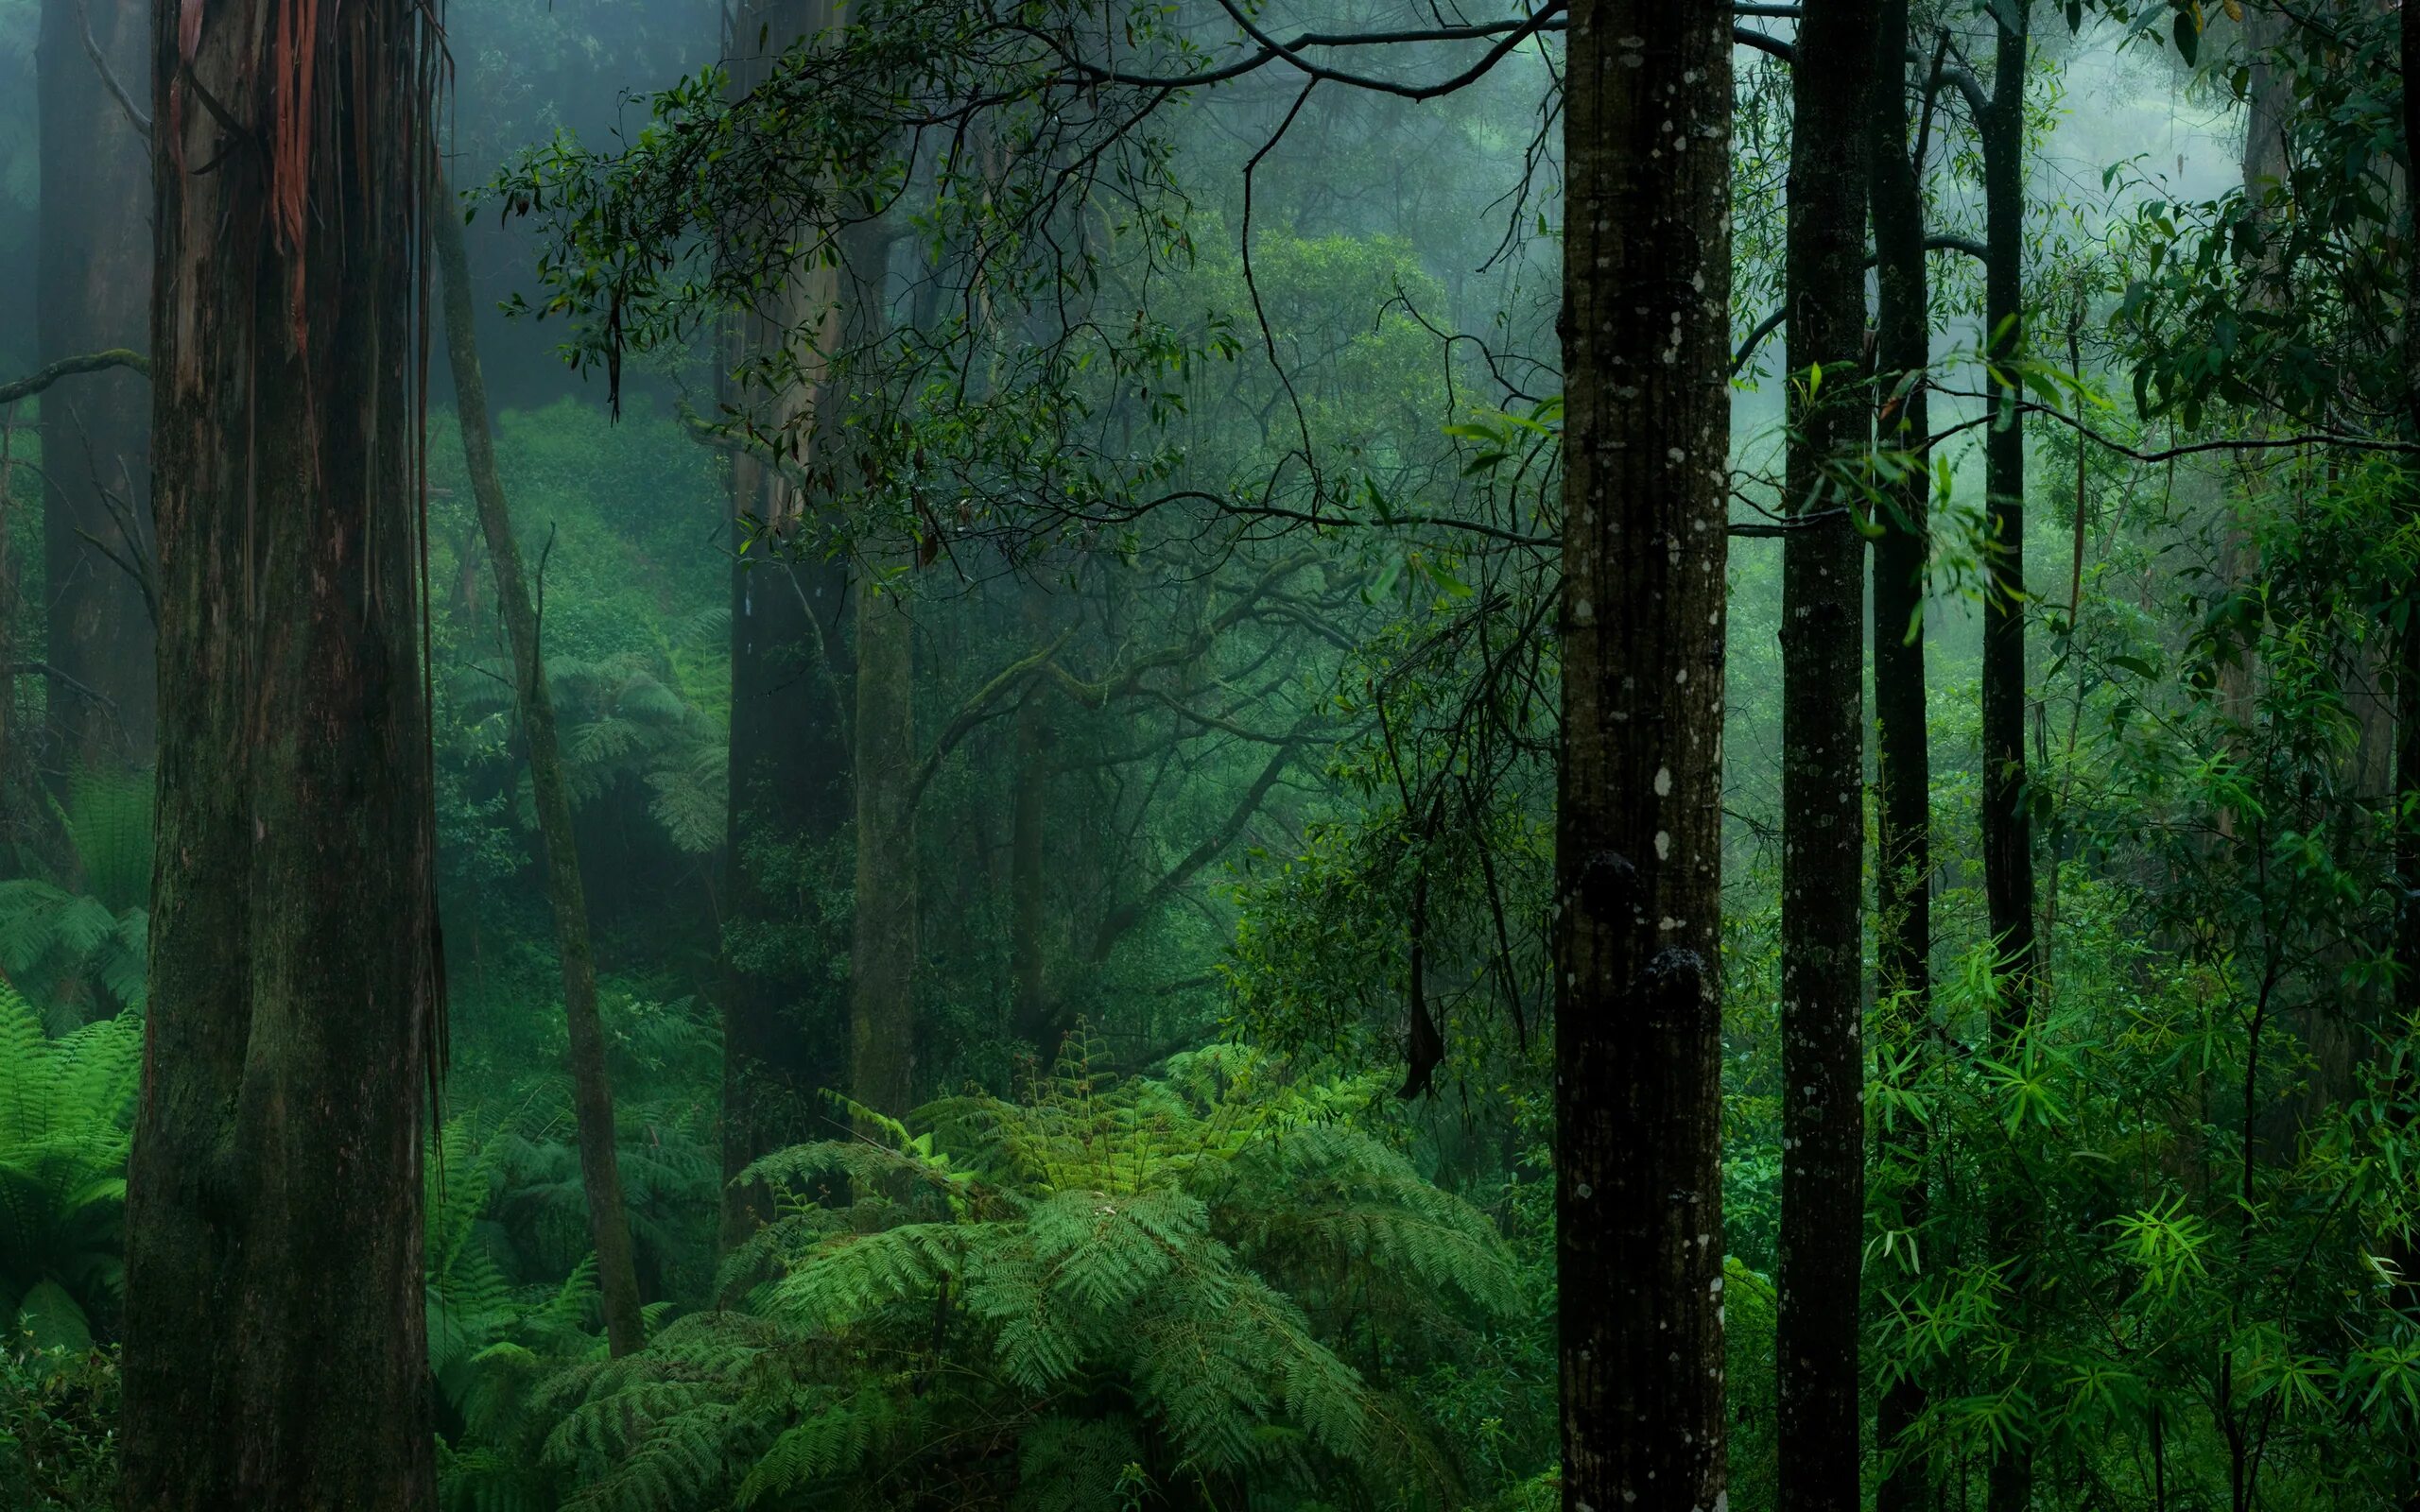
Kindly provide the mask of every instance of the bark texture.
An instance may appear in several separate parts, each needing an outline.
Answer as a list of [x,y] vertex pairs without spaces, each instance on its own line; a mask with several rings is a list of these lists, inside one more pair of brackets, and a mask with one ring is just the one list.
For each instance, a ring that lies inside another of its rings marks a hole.
[[1565,93],[1565,298],[1566,470],[1562,618],[1564,752],[1558,813],[1557,1197],[1564,1507],[1682,1512],[1723,1505],[1726,1481],[1720,1170],[1720,821],[1729,419],[1728,335],[1731,22],[1728,6],[1705,0],[1581,0],[1571,8]]
[[597,1000],[587,905],[553,708],[540,644],[540,627],[495,463],[485,387],[476,351],[475,310],[460,220],[441,185],[433,225],[441,283],[448,352],[467,469],[496,581],[499,609],[511,645],[523,728],[562,981],[579,1152],[610,1350],[616,1358],[644,1345],[644,1328],[617,1155],[614,1113]]
[[[182,12],[164,7],[154,37],[158,254],[151,334],[164,677],[145,1078],[129,1176],[122,1503],[135,1509],[367,1512],[434,1506],[421,1228],[423,1106],[441,1059],[441,997],[431,885],[432,816],[422,644],[415,294],[433,163],[427,129],[436,52],[424,10],[402,0],[324,0],[297,17],[271,0],[208,0]],[[309,79],[309,110],[279,108],[298,78]]]
[[[101,764],[118,769],[150,764],[156,740],[154,622],[145,590],[131,571],[150,558],[150,393],[137,372],[98,372],[51,392],[43,401],[45,475],[43,536],[49,678],[46,765],[56,776]],[[137,0],[43,0],[37,56],[41,185],[36,354],[40,364],[112,348],[146,348],[152,284],[152,175],[146,141],[107,85],[87,43],[130,97],[148,99],[151,6]]]
[[[1988,920],[2000,958],[1995,1043],[2004,1055],[2030,1025],[2035,975],[2034,864],[2024,737],[2028,697],[2024,623],[2025,448],[2021,387],[2011,366],[2026,353],[2022,277],[2025,189],[2023,102],[2030,6],[2017,3],[1997,13],[1994,93],[1980,133],[1984,157],[1986,226],[1985,318],[1991,354],[2004,378],[1993,387],[1999,413],[1986,442],[1986,491],[1992,541],[1981,655],[1982,838]],[[2030,1244],[2031,1221],[2021,1183],[2005,1174],[1989,1197],[1995,1256],[2017,1259],[2010,1297],[2022,1332],[2029,1282],[2021,1256]],[[1993,1457],[1988,1473],[1988,1512],[2024,1512],[2031,1499],[2032,1448],[2021,1435],[2014,1435]]]
[[[1928,1042],[1930,913],[1929,766],[1925,625],[1929,475],[1924,439],[1928,436],[1929,294],[1921,186],[1913,158],[1905,60],[1910,39],[1909,0],[1881,0],[1869,118],[1871,211],[1877,261],[1876,424],[1878,446],[1906,454],[1902,476],[1887,482],[1874,553],[1874,661],[1878,782],[1876,977],[1883,1029],[1893,1051]],[[1876,1447],[1887,1467],[1876,1491],[1876,1512],[1913,1512],[1929,1504],[1932,1477],[1910,1435],[1927,1403],[1923,1383],[1909,1375],[1887,1383],[1877,1401]],[[1929,1215],[1925,1129],[1911,1118],[1876,1132],[1886,1163],[1909,1175],[1896,1203],[1899,1226],[1919,1229]]]
[[1862,367],[1867,186],[1866,102],[1874,68],[1875,0],[1819,0],[1806,8],[1795,43],[1785,279],[1791,421],[1785,476],[1791,524],[1785,539],[1781,641],[1784,686],[1781,1046],[1783,1151],[1777,1288],[1778,1488],[1782,1512],[1855,1511],[1859,1502],[1861,1402],[1858,1362],[1864,1177],[1862,1017],[1864,541],[1850,511],[1870,422]]

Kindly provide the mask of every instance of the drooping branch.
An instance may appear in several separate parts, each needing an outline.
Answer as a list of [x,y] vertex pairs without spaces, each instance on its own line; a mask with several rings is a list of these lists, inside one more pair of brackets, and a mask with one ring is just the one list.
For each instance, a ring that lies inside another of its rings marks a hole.
[[148,356],[127,349],[111,349],[100,352],[63,357],[21,379],[0,384],[0,404],[8,404],[43,392],[64,378],[119,368],[129,369],[148,377],[150,369]]

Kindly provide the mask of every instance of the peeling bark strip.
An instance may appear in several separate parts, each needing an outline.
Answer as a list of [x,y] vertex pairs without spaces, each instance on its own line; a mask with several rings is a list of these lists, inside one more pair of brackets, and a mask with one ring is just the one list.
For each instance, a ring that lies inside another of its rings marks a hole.
[[1565,510],[1562,619],[1564,752],[1558,811],[1557,1197],[1564,1506],[1571,1512],[1710,1512],[1723,1503],[1722,1240],[1720,1177],[1720,816],[1726,548],[1731,21],[1728,5],[1708,0],[1580,0],[1571,8],[1565,91]]
[[[268,0],[191,0],[161,9],[153,35],[165,152],[155,172],[157,251],[152,318],[163,700],[146,1076],[129,1175],[123,1505],[137,1509],[385,1512],[433,1505],[432,1425],[426,1392],[421,1215],[422,1099],[441,1058],[441,997],[431,888],[432,823],[423,661],[416,293],[429,186],[434,32],[410,0],[327,0],[313,64],[321,127],[307,160],[305,236],[291,249],[272,239],[268,142],[278,110]],[[309,345],[298,345],[286,297],[300,277]]]
[[1862,1007],[1864,542],[1850,511],[1867,438],[1864,269],[1867,197],[1864,127],[1876,17],[1874,0],[1812,0],[1796,34],[1785,283],[1791,422],[1786,468],[1787,507],[1795,518],[1783,550],[1783,853],[1781,917],[1783,1139],[1777,1324],[1779,1504],[1784,1512],[1856,1509],[1860,1496],[1859,1314],[1864,1209]]
[[451,211],[452,198],[441,184],[432,219],[444,309],[444,329],[466,465],[495,576],[499,608],[509,632],[562,982],[579,1153],[611,1355],[617,1358],[644,1346],[645,1332],[618,1161],[614,1111],[599,1015],[585,893],[535,608],[495,464],[461,222]]

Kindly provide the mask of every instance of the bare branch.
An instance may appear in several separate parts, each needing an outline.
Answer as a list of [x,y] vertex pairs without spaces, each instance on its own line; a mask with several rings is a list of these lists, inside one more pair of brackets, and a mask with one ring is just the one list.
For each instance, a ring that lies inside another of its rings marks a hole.
[[149,359],[144,354],[126,349],[111,349],[105,351],[61,358],[24,378],[0,384],[0,404],[8,404],[42,392],[64,378],[118,368],[130,369],[148,377],[150,369]]

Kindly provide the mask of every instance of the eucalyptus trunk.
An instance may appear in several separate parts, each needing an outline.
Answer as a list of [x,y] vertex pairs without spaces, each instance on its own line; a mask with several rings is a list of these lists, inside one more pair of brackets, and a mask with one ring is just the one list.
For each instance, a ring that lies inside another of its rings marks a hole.
[[1780,1013],[1783,1145],[1776,1336],[1778,1492],[1782,1512],[1856,1512],[1860,1480],[1859,1332],[1864,1160],[1862,1019],[1864,543],[1854,512],[1869,424],[1864,371],[1868,84],[1874,73],[1875,0],[1813,0],[1796,31],[1785,276],[1789,406],[1781,641],[1783,679],[1783,849]]
[[[156,739],[155,619],[142,580],[151,554],[150,452],[151,397],[141,375],[124,369],[95,373],[44,397],[43,545],[48,683],[46,766],[62,778],[79,767],[148,765]],[[82,353],[146,346],[152,284],[152,168],[146,141],[129,113],[149,95],[151,7],[143,0],[43,0],[37,55],[40,180],[36,366]],[[112,93],[110,79],[130,94],[123,105]]]
[[[285,0],[310,49],[284,48],[270,0],[212,0],[161,11],[156,30],[157,242],[151,331],[163,689],[145,1074],[128,1180],[121,1504],[133,1509],[383,1512],[435,1504],[422,1246],[424,1105],[442,1062],[442,997],[432,886],[433,824],[424,643],[415,294],[434,180],[429,128],[438,41],[423,9],[401,0]],[[281,110],[274,79],[310,78],[313,112]]]
[[1723,1505],[1726,1486],[1720,1147],[1720,860],[1729,407],[1731,23],[1729,6],[1709,0],[1578,0],[1570,11],[1564,97],[1566,202],[1563,330],[1566,398],[1561,763],[1557,840],[1557,1228],[1564,1507],[1673,1512]]
[[615,1121],[601,1025],[586,902],[554,711],[540,643],[540,627],[495,461],[484,381],[475,346],[475,317],[461,224],[441,186],[433,225],[442,287],[446,339],[467,470],[496,581],[499,608],[512,650],[516,687],[562,980],[578,1146],[611,1355],[618,1357],[644,1346],[644,1327],[617,1154]]
[[[851,814],[846,573],[839,563],[781,549],[799,539],[812,510],[800,477],[751,451],[733,459],[735,534],[758,533],[762,547],[735,557],[730,589],[732,693],[729,741],[728,875],[722,904],[723,1242],[735,1243],[767,1216],[764,1192],[730,1180],[770,1150],[827,1135],[832,1125],[820,1098],[847,1085],[849,1029],[847,994],[830,962],[849,948],[845,902],[849,880],[843,842]],[[815,0],[756,0],[736,9],[726,45],[734,98],[755,87],[785,46],[828,24],[829,7]],[[829,303],[830,280],[808,272],[775,297],[775,306],[739,320],[731,355],[742,362],[779,348],[789,323],[816,302]],[[777,426],[818,404],[811,391],[779,394],[770,423]],[[756,397],[735,387],[724,398],[740,408]]]
[[[1881,1025],[1895,1051],[1929,1045],[1930,791],[1925,625],[1927,559],[1929,300],[1923,203],[1904,80],[1910,0],[1881,0],[1876,32],[1868,167],[1877,276],[1876,411],[1878,446],[1903,454],[1897,476],[1885,480],[1874,556],[1874,658],[1878,792],[1876,805],[1877,895],[1876,972]],[[1888,1382],[1878,1399],[1876,1440],[1886,1469],[1876,1491],[1876,1512],[1914,1512],[1930,1504],[1933,1476],[1912,1430],[1927,1406],[1922,1380],[1907,1373]],[[1917,1120],[1902,1117],[1877,1129],[1878,1152],[1898,1181],[1896,1224],[1913,1232],[1929,1217],[1927,1132]]]

